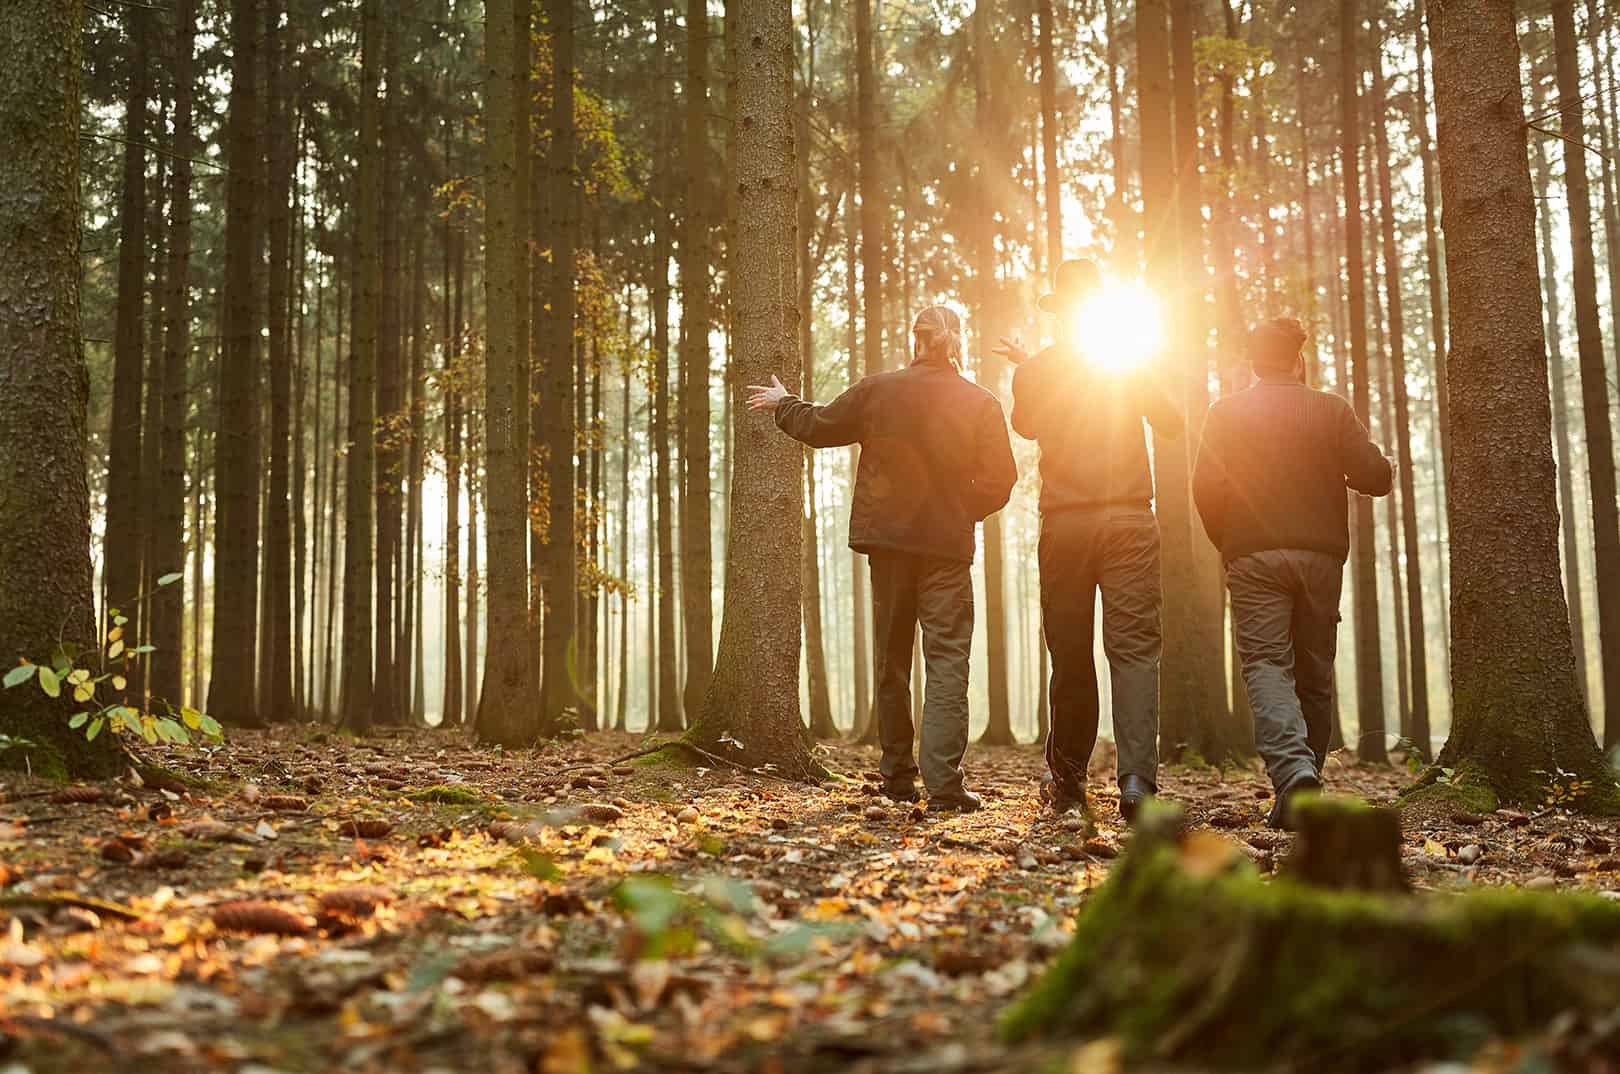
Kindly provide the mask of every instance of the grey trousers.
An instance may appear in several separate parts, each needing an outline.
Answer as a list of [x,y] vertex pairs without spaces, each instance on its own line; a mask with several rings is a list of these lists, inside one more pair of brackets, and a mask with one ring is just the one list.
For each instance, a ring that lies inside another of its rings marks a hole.
[[1274,786],[1280,789],[1304,775],[1319,777],[1331,734],[1335,656],[1344,563],[1334,556],[1306,550],[1274,550],[1237,557],[1226,564],[1238,652],[1254,718],[1256,744]]
[[962,761],[969,733],[968,679],[974,616],[971,564],[902,553],[878,552],[870,555],[874,619],[875,697],[882,756],[880,770],[886,782],[907,783],[915,779],[918,766],[911,755],[914,735],[910,685],[914,639],[920,624],[926,677],[918,753],[924,786],[931,797],[954,797],[963,793]]
[[1113,689],[1113,717],[1119,776],[1137,775],[1155,786],[1158,761],[1159,681],[1162,640],[1160,612],[1161,599],[1160,536],[1155,516],[1148,507],[1121,506],[1055,512],[1042,517],[1038,551],[1044,636],[1051,656],[1051,728],[1045,753],[1053,777],[1064,791],[1077,797],[1086,785],[1088,763],[1097,737],[1099,718],[1098,682],[1093,653],[1096,593],[1101,589],[1103,642]]

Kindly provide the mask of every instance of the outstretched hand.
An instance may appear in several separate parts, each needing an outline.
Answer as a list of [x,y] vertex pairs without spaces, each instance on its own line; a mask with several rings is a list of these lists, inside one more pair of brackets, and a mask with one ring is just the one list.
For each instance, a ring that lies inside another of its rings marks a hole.
[[763,410],[773,412],[789,394],[782,382],[773,373],[771,386],[747,385],[746,407],[751,411]]
[[997,345],[991,347],[991,353],[998,355],[1012,365],[1017,366],[1028,360],[1030,355],[1022,346],[1020,341],[1001,336]]

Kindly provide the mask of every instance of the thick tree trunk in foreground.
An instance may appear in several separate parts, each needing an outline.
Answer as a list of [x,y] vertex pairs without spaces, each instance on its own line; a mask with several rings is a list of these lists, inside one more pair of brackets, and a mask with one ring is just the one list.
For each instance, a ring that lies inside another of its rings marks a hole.
[[682,320],[680,338],[683,428],[682,459],[683,483],[682,569],[681,600],[687,673],[684,685],[683,706],[687,712],[696,712],[707,690],[713,662],[709,343],[712,315],[709,275],[711,255],[709,205],[713,197],[708,162],[708,107],[709,29],[705,0],[686,0],[685,162],[687,174],[681,257]]
[[[1367,305],[1363,245],[1363,221],[1358,160],[1360,67],[1357,58],[1357,39],[1360,33],[1358,0],[1340,0],[1340,43],[1341,171],[1344,187],[1344,208],[1352,394],[1354,409],[1364,425],[1370,426],[1370,366],[1367,341]],[[1375,549],[1372,502],[1368,497],[1354,496],[1352,504],[1353,614],[1355,637],[1358,731],[1357,754],[1364,761],[1381,762],[1387,759]]]
[[1575,315],[1596,555],[1596,579],[1604,720],[1603,741],[1606,749],[1620,742],[1620,507],[1617,496],[1609,386],[1598,307],[1589,180],[1586,161],[1584,108],[1571,0],[1554,0],[1552,7],[1563,157],[1571,232]]
[[1569,634],[1547,626],[1568,621],[1559,572],[1559,531],[1532,192],[1528,163],[1512,0],[1447,0],[1428,11],[1433,44],[1452,353],[1450,393],[1455,429],[1448,504],[1451,523],[1453,723],[1438,764],[1460,770],[1472,765],[1502,799],[1542,802],[1548,772],[1566,771],[1597,782],[1582,804],[1612,804],[1612,786],[1603,794],[1605,770],[1577,684]]
[[229,171],[225,179],[225,263],[215,471],[217,489],[215,591],[209,712],[222,723],[253,727],[262,723],[255,700],[255,661],[258,620],[259,457],[258,334],[254,288],[256,216],[261,199],[259,158],[258,39],[262,32],[259,0],[232,0],[232,84],[226,134]]
[[488,0],[486,5],[485,116],[486,142],[486,332],[485,435],[488,565],[488,647],[486,669],[475,712],[479,739],[513,748],[531,746],[539,733],[539,715],[529,647],[527,537],[529,529],[526,474],[527,374],[521,349],[528,335],[518,329],[527,295],[525,280],[526,238],[519,226],[521,200],[526,196],[519,161],[529,134],[526,110],[518,105],[527,47],[528,18],[518,14],[516,0]]
[[[751,413],[738,422],[722,623],[715,672],[703,710],[688,735],[697,745],[749,765],[772,764],[785,775],[812,778],[821,774],[810,754],[799,710],[800,618],[782,610],[799,608],[802,507],[802,447],[777,431],[769,415]],[[734,384],[767,383],[774,372],[792,389],[799,387],[801,364],[797,346],[796,211],[792,93],[793,24],[790,0],[757,0],[740,6],[736,123],[730,134],[736,141],[738,204],[734,273],[737,349]]]
[[[78,0],[20,0],[0,15],[0,143],[9,148],[0,157],[0,334],[0,396],[9,401],[0,414],[0,542],[0,665],[9,669],[17,660],[48,661],[59,638],[93,651],[97,643],[90,554],[90,502],[84,461],[89,379],[80,341],[80,212],[79,131],[83,10]],[[0,732],[29,739],[40,747],[0,755],[0,766],[86,777],[111,775],[118,768],[123,753],[110,733],[91,743],[67,725],[71,701],[50,698],[32,681],[0,696]]]

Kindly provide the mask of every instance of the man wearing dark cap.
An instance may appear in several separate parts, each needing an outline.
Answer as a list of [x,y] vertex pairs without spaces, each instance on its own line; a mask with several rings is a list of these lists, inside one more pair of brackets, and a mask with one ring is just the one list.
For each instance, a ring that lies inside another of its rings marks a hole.
[[1349,546],[1347,489],[1371,496],[1386,496],[1392,489],[1392,468],[1345,398],[1305,386],[1301,350],[1307,336],[1297,319],[1275,317],[1251,331],[1248,357],[1259,380],[1252,387],[1217,401],[1208,412],[1194,474],[1193,495],[1207,533],[1224,557],[1238,652],[1254,717],[1256,742],[1277,794],[1268,823],[1275,827],[1292,827],[1292,802],[1299,793],[1319,790],[1331,727],[1334,661],[1343,569]]
[[1156,792],[1161,626],[1160,537],[1153,506],[1154,488],[1145,441],[1144,418],[1162,435],[1179,436],[1183,418],[1147,370],[1122,368],[1088,330],[1082,312],[1102,288],[1100,270],[1091,260],[1065,260],[1056,271],[1054,292],[1039,299],[1040,308],[1058,318],[1057,341],[1031,357],[1006,339],[997,350],[1014,364],[1012,427],[1040,445],[1040,529],[1038,556],[1043,627],[1051,659],[1051,728],[1045,748],[1049,771],[1041,787],[1041,798],[1059,812],[1086,808],[1087,772],[1099,725],[1098,683],[1093,653],[1096,597],[1101,590],[1103,640],[1111,677],[1120,808],[1125,820],[1133,820],[1144,799]]
[[1005,505],[1018,475],[1002,410],[994,395],[961,376],[962,332],[958,315],[945,306],[925,308],[914,321],[912,361],[906,368],[866,377],[826,405],[816,405],[789,394],[775,377],[771,386],[749,386],[748,409],[773,411],[777,425],[792,438],[817,448],[862,444],[850,518],[850,547],[870,558],[873,599],[876,702],[884,793],[894,800],[916,800],[910,677],[915,632],[921,626],[926,677],[918,753],[930,810],[978,810],[980,799],[965,789],[961,763],[969,736],[968,677],[974,614],[971,574],[976,524]]

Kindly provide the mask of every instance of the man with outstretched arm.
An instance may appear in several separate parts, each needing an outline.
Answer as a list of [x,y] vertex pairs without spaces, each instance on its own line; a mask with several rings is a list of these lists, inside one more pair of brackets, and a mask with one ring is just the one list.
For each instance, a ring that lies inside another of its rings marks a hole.
[[1392,467],[1344,397],[1306,387],[1303,377],[1304,328],[1294,318],[1274,318],[1259,325],[1248,337],[1249,360],[1259,381],[1248,389],[1217,401],[1208,413],[1194,474],[1193,494],[1206,531],[1224,558],[1238,653],[1254,718],[1256,742],[1277,795],[1268,822],[1274,827],[1293,827],[1291,803],[1297,794],[1319,790],[1331,728],[1334,662],[1343,568],[1349,549],[1347,490],[1384,497],[1392,490]]
[[1038,559],[1044,635],[1051,658],[1051,729],[1045,748],[1049,771],[1041,786],[1041,799],[1058,812],[1087,809],[1087,771],[1099,724],[1098,679],[1093,655],[1095,601],[1101,590],[1103,640],[1111,677],[1120,812],[1128,822],[1157,788],[1161,620],[1160,535],[1153,507],[1154,488],[1145,441],[1144,419],[1161,435],[1180,436],[1183,418],[1147,368],[1125,368],[1087,328],[1085,312],[1098,300],[1103,278],[1094,261],[1064,260],[1056,272],[1054,292],[1039,299],[1040,308],[1058,318],[1057,341],[1031,357],[1007,339],[997,350],[1018,367],[1013,380],[1012,428],[1039,445],[1041,478]]
[[918,755],[931,810],[976,811],[981,801],[965,788],[961,763],[969,736],[968,677],[974,614],[971,574],[976,524],[1005,505],[1018,476],[1003,413],[994,395],[961,376],[962,330],[957,314],[945,306],[929,306],[914,320],[912,362],[902,369],[866,377],[825,406],[790,395],[775,377],[771,386],[749,386],[748,409],[772,411],[779,429],[817,449],[861,444],[850,519],[850,547],[871,559],[876,695],[884,794],[894,800],[915,801],[918,764],[913,758],[910,676],[914,636],[920,622],[927,679]]

